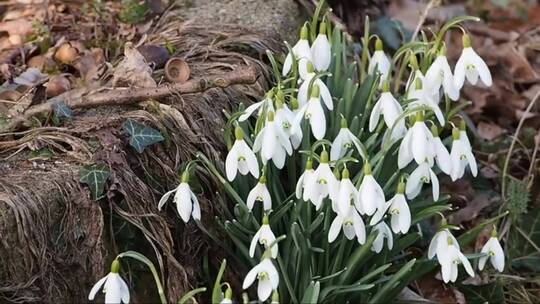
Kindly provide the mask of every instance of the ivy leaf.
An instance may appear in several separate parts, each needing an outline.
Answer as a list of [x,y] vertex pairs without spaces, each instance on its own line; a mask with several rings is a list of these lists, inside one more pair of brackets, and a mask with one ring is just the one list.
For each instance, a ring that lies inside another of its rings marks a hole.
[[67,106],[62,100],[51,105],[54,113],[54,116],[58,119],[65,118],[69,119],[73,117],[73,113],[72,109]]
[[146,147],[155,143],[163,141],[164,139],[160,132],[152,128],[143,125],[131,119],[127,119],[123,124],[123,128],[130,136],[130,144],[137,152],[142,153]]
[[110,175],[110,170],[104,165],[88,165],[80,168],[79,172],[80,182],[88,185],[91,193],[91,199],[96,200],[100,197],[104,190],[105,183]]

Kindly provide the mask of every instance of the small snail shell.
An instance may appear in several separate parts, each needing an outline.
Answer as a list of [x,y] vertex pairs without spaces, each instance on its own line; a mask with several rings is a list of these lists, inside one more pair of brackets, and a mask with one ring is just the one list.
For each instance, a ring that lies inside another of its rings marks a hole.
[[165,75],[168,81],[178,83],[182,83],[186,82],[189,78],[190,74],[190,69],[187,63],[182,59],[175,57],[167,61],[165,68]]

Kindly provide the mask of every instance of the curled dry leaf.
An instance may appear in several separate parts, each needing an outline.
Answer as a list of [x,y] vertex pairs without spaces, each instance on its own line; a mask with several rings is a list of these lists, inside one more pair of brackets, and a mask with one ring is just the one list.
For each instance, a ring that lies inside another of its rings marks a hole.
[[42,74],[39,69],[33,68],[28,68],[27,70],[14,79],[13,80],[14,83],[21,85],[30,86],[34,86],[43,81],[46,77],[46,75]]
[[167,63],[165,69],[165,74],[167,79],[171,82],[182,83],[186,82],[189,78],[190,74],[190,69],[187,63],[183,59],[177,58],[171,58]]
[[53,68],[55,64],[55,62],[50,58],[44,55],[38,55],[29,59],[27,63],[27,67],[34,68],[38,69],[42,71]]
[[45,84],[46,88],[46,94],[47,98],[50,98],[61,94],[71,89],[71,85],[69,81],[65,76],[61,75],[56,75],[51,77],[47,83]]
[[152,78],[152,70],[141,53],[135,48],[131,42],[127,42],[124,47],[124,53],[125,57],[116,68],[114,73],[112,82],[114,86],[157,87],[156,81]]
[[61,45],[60,45],[56,51],[54,57],[56,60],[62,63],[70,65],[71,64],[77,59],[78,55],[78,50],[69,43],[65,43]]
[[477,127],[477,131],[480,137],[489,141],[490,141],[498,137],[504,133],[505,133],[505,130],[500,127],[499,125],[491,123],[481,122],[480,122]]
[[84,51],[84,54],[77,59],[72,65],[78,70],[80,77],[84,79],[87,82],[98,81],[100,74],[100,69],[105,62],[105,58],[103,54],[103,49],[93,48],[94,49]]
[[137,50],[145,57],[147,64],[153,64],[155,69],[163,67],[169,58],[169,53],[165,47],[156,45],[144,45],[137,48]]
[[10,35],[18,35],[25,36],[33,33],[32,23],[30,21],[23,18],[19,18],[19,19],[1,22],[0,23],[0,32],[6,32]]

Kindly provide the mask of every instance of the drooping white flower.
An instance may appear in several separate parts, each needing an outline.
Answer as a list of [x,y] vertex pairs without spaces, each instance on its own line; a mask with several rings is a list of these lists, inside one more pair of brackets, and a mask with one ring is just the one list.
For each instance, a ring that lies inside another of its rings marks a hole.
[[244,110],[243,114],[239,116],[238,121],[242,122],[246,120],[258,110],[258,116],[260,116],[265,107],[267,111],[273,111],[273,105],[272,101],[274,93],[271,89],[266,95],[264,99],[258,102],[251,105],[247,108]]
[[452,246],[456,246],[459,250],[459,244],[455,238],[448,229],[442,229],[435,234],[432,239],[429,246],[428,251],[428,259],[432,259],[439,254],[439,252],[446,250],[448,246],[448,238],[452,239]]
[[431,183],[432,187],[432,193],[434,201],[438,201],[439,195],[439,184],[438,179],[436,175],[426,161],[417,167],[411,174],[408,179],[406,185],[406,193],[408,198],[412,199],[418,196],[424,184]]
[[297,97],[300,107],[302,107],[308,102],[310,97],[309,92],[309,85],[313,82],[312,86],[312,90],[315,85],[317,85],[319,89],[321,99],[329,110],[333,110],[333,102],[332,97],[329,90],[324,82],[320,78],[312,79],[316,76],[313,65],[310,61],[306,65],[306,73],[300,75],[303,80],[299,88]]
[[324,111],[320,101],[319,90],[319,85],[313,85],[311,95],[311,97],[306,105],[303,106],[297,113],[295,118],[294,125],[291,132],[296,132],[296,129],[302,127],[300,125],[303,118],[307,119],[309,121],[312,133],[317,140],[323,139],[326,132],[326,120]]
[[350,179],[348,168],[344,168],[342,172],[337,201],[337,210],[333,210],[339,213],[346,214],[349,210],[351,205],[355,205],[359,203],[357,202],[358,198],[358,191],[353,184]]
[[442,142],[438,134],[438,130],[436,126],[432,126],[431,130],[433,135],[433,147],[435,154],[435,160],[437,165],[442,172],[448,175],[452,174],[451,173],[452,167],[451,162],[450,155],[448,151]]
[[276,125],[281,127],[286,135],[290,139],[293,149],[297,149],[301,143],[303,135],[301,128],[293,128],[294,121],[295,115],[287,106],[283,101],[284,101],[283,93],[280,90],[276,95],[276,110],[275,117]]
[[409,129],[406,134],[400,145],[398,153],[398,166],[400,169],[406,166],[414,159],[418,165],[427,161],[430,166],[434,163],[434,159],[433,140],[433,136],[423,120],[423,114],[421,112],[417,112],[416,120],[412,128]]
[[460,178],[464,175],[465,169],[468,165],[470,169],[473,176],[476,176],[478,172],[477,165],[474,155],[472,154],[472,150],[470,146],[466,141],[462,139],[460,131],[455,127],[452,133],[453,141],[450,156],[452,167],[450,178],[454,181]]
[[285,162],[286,154],[292,155],[292,145],[282,127],[277,124],[275,120],[275,113],[271,111],[267,113],[267,119],[265,125],[256,136],[253,148],[254,153],[261,151],[261,157],[264,164],[271,159],[276,167],[279,169],[283,168]]
[[314,66],[317,71],[325,71],[329,68],[331,61],[331,46],[327,37],[326,32],[326,22],[321,22],[319,29],[319,33],[316,39],[315,39],[311,48],[312,57]]
[[255,279],[258,279],[258,287],[257,292],[259,300],[264,302],[265,300],[269,298],[273,290],[276,290],[279,284],[279,274],[276,268],[272,262],[269,257],[263,257],[262,261],[250,270],[247,274],[244,280],[243,285],[243,289],[247,289],[254,283]]
[[366,237],[365,225],[361,217],[358,212],[353,205],[349,205],[346,212],[338,212],[336,217],[333,221],[330,227],[328,235],[328,242],[331,243],[336,239],[342,229],[346,238],[350,240],[357,238],[358,243],[363,244],[365,243]]
[[472,85],[476,85],[479,77],[482,81],[488,87],[492,85],[492,79],[490,71],[487,65],[484,61],[474,50],[471,46],[470,37],[465,33],[462,38],[463,40],[463,51],[455,66],[454,75],[455,84],[458,89],[461,89],[464,83],[465,77]]
[[386,55],[383,50],[383,45],[381,40],[377,38],[375,47],[375,51],[370,60],[368,67],[368,74],[374,75],[376,68],[377,72],[381,74],[380,81],[381,85],[385,80],[387,80],[389,75],[391,71],[391,63]]
[[496,235],[495,229],[493,230],[492,235],[482,248],[481,253],[487,254],[487,256],[483,256],[479,258],[479,262],[478,267],[480,271],[484,269],[486,262],[489,260],[491,264],[497,271],[502,272],[504,271],[505,261],[504,251],[503,250]]
[[373,215],[378,208],[384,208],[385,200],[384,192],[381,187],[372,175],[371,168],[367,160],[364,165],[364,176],[358,191],[358,198],[355,205],[358,211],[362,214]]
[[313,167],[313,163],[311,158],[308,158],[307,163],[306,161],[306,166],[305,170],[299,178],[296,187],[295,192],[296,196],[298,199],[303,198],[305,191],[307,183],[314,172]]
[[285,76],[291,71],[292,63],[293,65],[293,60],[298,60],[299,66],[299,70],[303,68],[301,65],[305,65],[308,61],[312,61],[311,50],[309,45],[308,36],[308,30],[306,24],[301,28],[300,38],[296,44],[292,48],[292,55],[290,52],[286,57],[283,66],[282,75]]
[[416,88],[414,90],[410,90],[407,96],[407,98],[412,101],[407,105],[407,109],[413,109],[422,106],[426,107],[434,113],[440,125],[443,126],[445,125],[445,120],[444,115],[441,110],[438,104],[438,101],[434,99],[433,93],[424,88],[421,81],[418,78],[415,83]]
[[256,178],[260,177],[259,176],[259,168],[258,163],[256,157],[254,153],[244,140],[244,135],[242,130],[238,125],[235,130],[235,136],[236,140],[228,154],[226,158],[225,164],[226,174],[229,181],[233,181],[235,178],[238,171],[243,175],[250,173]]
[[366,160],[365,150],[364,146],[360,141],[348,128],[346,119],[342,117],[341,122],[341,126],[340,130],[331,145],[330,158],[333,161],[340,159],[348,153],[350,149],[354,146],[362,158]]
[[266,176],[261,176],[257,184],[249,193],[246,202],[246,204],[249,210],[252,210],[255,202],[257,201],[263,203],[263,210],[268,211],[272,209],[272,203],[271,196],[267,188],[266,183]]
[[188,182],[189,178],[189,174],[186,170],[182,175],[181,183],[177,188],[165,193],[160,200],[158,204],[158,210],[161,210],[163,206],[167,201],[172,194],[172,193],[176,192],[173,201],[176,204],[178,213],[184,222],[187,223],[191,217],[196,220],[201,220],[201,215],[200,206],[198,200],[196,196],[190,188]]
[[254,257],[256,247],[257,243],[259,243],[264,246],[265,249],[268,249],[269,246],[273,244],[271,251],[271,257],[275,259],[278,254],[278,245],[273,243],[276,239],[276,238],[270,227],[268,218],[265,214],[263,218],[263,223],[260,228],[257,232],[252,239],[249,250],[250,257]]
[[444,45],[440,51],[437,57],[428,69],[425,75],[425,87],[431,92],[438,92],[442,84],[442,86],[445,94],[447,94],[449,98],[455,101],[459,99],[459,90],[456,85],[454,81],[454,77],[445,54],[447,54]]
[[336,200],[338,193],[338,181],[330,168],[328,162],[328,154],[326,151],[322,151],[319,165],[315,171],[305,181],[305,186],[303,196],[303,201],[311,201],[315,206],[317,210],[322,206],[322,202],[324,198],[328,197],[332,200]]
[[373,227],[373,231],[379,232],[378,233],[372,245],[371,250],[377,253],[381,252],[384,245],[384,239],[388,240],[387,241],[387,246],[390,251],[393,247],[393,236],[391,231],[387,224],[383,221]]
[[385,207],[378,209],[370,221],[371,227],[381,221],[385,214],[387,213],[391,215],[391,225],[393,233],[407,233],[410,227],[411,223],[411,213],[404,194],[405,190],[405,183],[401,182],[398,185],[396,194],[390,201],[386,202]]
[[463,265],[467,273],[472,277],[474,277],[474,272],[470,263],[463,253],[461,253],[459,247],[453,245],[454,239],[449,236],[446,240],[447,244],[446,249],[441,251],[437,253],[438,261],[441,266],[441,272],[444,283],[451,282],[455,282],[457,278],[458,274],[458,265],[461,264]]
[[103,286],[103,293],[105,293],[105,304],[112,304],[121,303],[128,304],[130,300],[130,296],[128,286],[119,274],[120,265],[119,261],[115,259],[112,263],[111,268],[111,272],[106,276],[99,280],[92,288],[88,296],[88,300],[93,301],[98,290]]
[[[393,127],[396,122],[403,111],[399,103],[392,95],[389,91],[384,91],[378,100],[375,104],[373,108],[370,116],[369,127],[369,131],[373,132],[377,126],[380,117],[382,113],[382,115],[386,125],[389,129]],[[406,128],[404,119],[400,119],[397,123],[393,130],[393,138],[400,138],[404,136],[406,132]],[[385,84],[386,88],[387,90],[387,81]]]

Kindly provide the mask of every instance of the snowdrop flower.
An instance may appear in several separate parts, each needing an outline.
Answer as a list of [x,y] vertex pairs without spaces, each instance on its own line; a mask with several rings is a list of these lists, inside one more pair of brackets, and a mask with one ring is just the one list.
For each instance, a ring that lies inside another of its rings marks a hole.
[[337,201],[337,207],[335,211],[339,213],[346,214],[349,210],[351,205],[355,206],[354,205],[358,204],[357,199],[358,201],[358,191],[353,184],[350,179],[350,175],[348,169],[344,168],[343,170],[339,187],[339,191]]
[[[305,75],[301,75],[303,81],[299,88],[297,97],[299,103],[301,107],[305,105],[308,101],[309,96],[308,93],[310,84],[315,76],[313,65],[311,62],[308,62],[306,66],[307,71]],[[324,82],[320,78],[316,78],[313,82],[311,90],[313,91],[313,87],[316,85],[318,86],[321,98],[324,103],[329,110],[333,110],[333,102],[332,97],[329,90]]]
[[386,238],[387,242],[387,246],[390,251],[393,247],[393,236],[391,231],[387,224],[384,222],[380,222],[380,223],[373,227],[373,231],[377,231],[378,233],[372,245],[371,250],[377,253],[381,252],[384,245],[384,239]]
[[263,203],[263,210],[267,211],[271,210],[272,204],[271,197],[266,185],[266,178],[264,175],[259,178],[257,185],[249,192],[246,203],[247,206],[250,211],[252,210],[255,202],[258,201]]
[[299,66],[299,70],[303,69],[302,65],[305,65],[307,62],[312,61],[311,51],[308,40],[308,32],[307,25],[304,25],[301,29],[300,38],[296,44],[292,48],[292,55],[290,52],[286,57],[283,66],[282,75],[285,76],[290,72],[293,62],[293,60],[298,60]]
[[363,244],[365,243],[366,237],[365,225],[361,217],[356,209],[350,204],[345,212],[338,212],[336,217],[333,221],[330,227],[328,235],[328,242],[330,243],[334,242],[342,229],[346,239],[351,240],[357,238],[358,243]]
[[425,124],[422,111],[418,111],[416,116],[416,120],[412,128],[409,129],[406,134],[400,145],[398,153],[398,167],[401,169],[408,165],[413,159],[419,164],[426,162],[431,166],[434,161],[433,140],[433,136]]
[[247,289],[254,283],[255,279],[258,279],[258,287],[257,292],[259,300],[264,302],[265,300],[269,298],[273,290],[276,290],[279,284],[279,275],[277,269],[271,261],[269,257],[263,257],[262,261],[249,271],[246,276],[243,283],[243,289]]
[[[378,100],[375,104],[373,108],[370,116],[369,127],[369,131],[373,132],[377,126],[380,116],[382,115],[386,125],[389,129],[393,127],[394,123],[398,120],[399,116],[403,113],[401,106],[397,100],[393,96],[389,91],[388,84],[388,80],[383,83],[383,92]],[[406,132],[405,122],[402,118],[393,129],[393,137],[401,138]]]
[[365,148],[360,141],[348,128],[346,119],[343,116],[341,119],[341,126],[340,130],[338,134],[332,143],[330,153],[330,160],[334,161],[339,159],[346,155],[349,149],[350,149],[354,146],[362,158],[366,160]]
[[423,184],[430,183],[432,184],[432,190],[433,200],[438,202],[439,194],[439,184],[438,179],[436,175],[426,161],[417,167],[411,174],[408,179],[406,185],[406,193],[408,198],[412,199],[418,196],[423,186]]
[[258,116],[260,116],[262,112],[265,108],[269,111],[274,111],[272,101],[274,93],[273,91],[269,91],[266,95],[266,96],[262,101],[255,103],[251,105],[247,108],[245,109],[243,114],[239,116],[238,121],[242,122],[243,121],[247,120],[257,109],[258,111]]
[[292,155],[292,145],[282,128],[283,127],[277,125],[274,112],[271,111],[267,113],[267,120],[265,125],[256,136],[253,148],[254,153],[255,152],[261,151],[262,160],[265,165],[270,158],[278,169],[282,169],[285,163],[286,154]]
[[283,103],[284,99],[283,93],[280,90],[276,95],[276,110],[275,117],[276,125],[281,127],[286,135],[290,139],[293,149],[297,149],[301,143],[303,135],[301,128],[294,128],[294,134],[293,131],[293,127],[295,114]]
[[[460,247],[459,244],[455,238],[450,232],[447,228],[446,228],[437,232],[433,237],[430,243],[428,250],[428,259],[432,259],[436,256],[438,256],[441,252],[446,250],[448,246],[448,239],[452,239],[452,246],[456,246],[459,250]],[[446,221],[443,220],[442,226],[446,225]]]
[[368,74],[373,75],[375,72],[375,68],[377,68],[377,72],[381,74],[380,80],[381,84],[386,80],[387,80],[391,70],[391,63],[386,55],[383,50],[383,45],[381,39],[377,38],[375,46],[375,51],[369,63],[368,68]]
[[433,94],[424,88],[420,79],[417,79],[415,83],[415,90],[410,90],[407,96],[408,100],[412,100],[407,106],[408,109],[412,109],[417,107],[422,106],[426,107],[434,113],[440,125],[443,126],[445,125],[445,120],[444,115],[439,106],[437,100],[434,99]]
[[99,289],[103,286],[103,293],[105,293],[105,304],[114,303],[121,303],[128,304],[130,300],[130,296],[128,287],[124,280],[120,277],[119,273],[120,265],[119,261],[115,259],[112,263],[111,270],[109,274],[98,281],[92,288],[89,294],[88,298],[90,301],[94,300],[95,296]]
[[447,246],[445,250],[438,252],[438,261],[441,266],[441,272],[444,283],[455,282],[457,278],[458,274],[458,265],[462,263],[466,271],[471,277],[474,277],[474,272],[470,263],[463,253],[462,254],[458,246],[454,246],[454,239],[448,236],[447,240]]
[[480,257],[478,267],[480,271],[483,270],[488,259],[493,267],[500,272],[504,271],[505,262],[505,258],[503,250],[501,246],[497,237],[497,234],[495,230],[493,230],[490,239],[486,243],[481,250],[481,253],[487,254],[487,256]]
[[384,192],[373,176],[371,171],[371,167],[367,161],[366,161],[363,168],[364,176],[358,191],[358,198],[355,205],[358,211],[362,214],[373,215],[378,208],[384,208],[385,202]]
[[164,194],[160,200],[158,206],[158,210],[161,210],[163,206],[171,195],[176,191],[173,201],[176,204],[178,213],[184,222],[187,223],[191,217],[196,220],[201,220],[201,215],[200,206],[197,198],[190,188],[188,183],[189,179],[189,175],[188,171],[184,171],[182,175],[181,182],[177,188],[170,191]]
[[465,33],[462,38],[463,44],[463,50],[461,55],[456,64],[454,72],[454,79],[457,89],[461,89],[464,83],[465,77],[473,86],[477,83],[479,77],[482,81],[488,87],[492,85],[492,78],[488,67],[484,61],[474,50],[471,46],[470,37]]
[[319,33],[316,39],[315,39],[311,48],[312,57],[314,66],[317,71],[325,71],[329,68],[331,61],[331,46],[326,35],[326,22],[321,22],[319,29]]
[[450,154],[451,164],[452,170],[450,176],[453,181],[454,181],[460,178],[464,175],[465,169],[468,165],[470,169],[472,174],[475,178],[478,172],[477,164],[473,154],[470,146],[462,138],[460,132],[457,128],[454,128],[453,133],[452,131],[453,141],[452,146]]
[[407,233],[410,227],[411,223],[411,213],[404,194],[405,190],[405,182],[400,181],[398,185],[396,194],[391,200],[386,203],[385,208],[379,208],[371,219],[370,224],[372,226],[381,221],[385,214],[385,213],[389,213],[391,216],[391,225],[393,233]]
[[305,186],[303,196],[303,201],[311,201],[315,206],[317,211],[321,206],[324,198],[328,197],[332,200],[336,200],[338,191],[338,182],[328,164],[328,153],[323,150],[320,156],[320,163],[316,170],[305,181]]
[[232,298],[233,292],[230,286],[226,283],[228,285],[224,296],[222,300],[221,299],[220,304],[232,304]]
[[452,167],[451,166],[451,162],[450,155],[448,151],[442,142],[439,136],[437,127],[433,125],[431,128],[431,130],[433,137],[433,147],[435,155],[435,160],[437,165],[442,172],[450,176]]
[[225,162],[226,174],[229,181],[233,181],[236,177],[237,171],[244,175],[251,173],[255,178],[259,178],[259,168],[258,163],[256,157],[254,153],[244,140],[244,134],[241,128],[238,125],[235,130],[235,136],[236,140],[228,154]]
[[446,57],[446,50],[443,45],[436,59],[428,69],[425,75],[426,84],[426,88],[433,93],[438,92],[442,84],[442,86],[444,91],[448,96],[451,99],[455,101],[459,99],[459,90],[454,81],[454,77],[450,68],[448,61]]
[[[267,215],[264,215],[263,219],[263,223],[260,228],[257,232],[252,239],[249,250],[250,257],[254,257],[256,246],[258,242],[267,249],[276,239],[276,238],[270,227],[269,222]],[[271,257],[275,259],[278,253],[278,245],[274,244],[271,249]]]
[[294,124],[293,128],[291,132],[296,132],[296,128],[301,128],[300,124],[303,117],[308,120],[310,124],[312,133],[317,140],[323,139],[326,131],[326,120],[323,108],[320,102],[319,89],[319,85],[313,85],[310,99],[307,104],[300,109],[296,115]]
[[305,192],[307,181],[310,179],[314,172],[313,167],[313,163],[311,158],[308,158],[306,165],[305,170],[299,178],[296,187],[295,192],[297,199],[303,198]]

